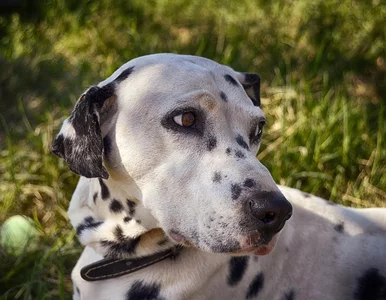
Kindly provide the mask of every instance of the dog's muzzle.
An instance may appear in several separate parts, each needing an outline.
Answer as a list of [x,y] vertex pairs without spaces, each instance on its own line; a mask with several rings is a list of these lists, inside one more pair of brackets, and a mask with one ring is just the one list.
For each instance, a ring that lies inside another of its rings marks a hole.
[[278,232],[284,227],[285,223],[292,215],[292,206],[280,191],[259,191],[248,195],[242,199],[245,218],[240,224],[245,230],[247,237],[243,243],[242,248],[244,249],[249,248],[253,249],[263,245],[268,245]]

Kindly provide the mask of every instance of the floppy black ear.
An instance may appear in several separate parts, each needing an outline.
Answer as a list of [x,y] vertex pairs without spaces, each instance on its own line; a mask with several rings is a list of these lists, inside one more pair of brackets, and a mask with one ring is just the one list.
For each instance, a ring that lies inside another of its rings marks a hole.
[[93,86],[82,95],[76,104],[69,118],[65,120],[60,131],[56,137],[52,145],[51,150],[54,154],[64,159],[71,170],[75,173],[88,178],[100,177],[106,179],[110,176],[107,171],[103,166],[103,139],[101,126],[108,117],[116,111],[116,98],[114,92],[114,84],[108,84],[102,87]]
[[250,98],[255,106],[261,106],[260,97],[260,76],[256,74],[246,73],[238,73],[237,76],[238,79],[243,86],[247,94]]
[[117,105],[115,93],[115,88],[120,82],[124,80],[133,72],[134,66],[119,69],[109,78],[115,78],[107,84],[101,87],[93,86],[86,91],[80,98],[77,103],[69,118],[64,121],[61,129],[54,141],[51,148],[52,152],[66,161],[70,169],[75,173],[88,178],[93,178],[98,177],[106,179],[110,176],[103,165],[103,154],[104,148],[102,126],[117,112]]

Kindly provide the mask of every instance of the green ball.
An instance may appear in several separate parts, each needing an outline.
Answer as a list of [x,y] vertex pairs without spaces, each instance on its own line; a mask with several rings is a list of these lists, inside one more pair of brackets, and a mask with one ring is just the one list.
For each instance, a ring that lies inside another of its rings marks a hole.
[[32,219],[24,216],[19,215],[15,215],[7,219],[4,223],[0,229],[0,242],[4,247],[8,251],[17,255],[21,254],[25,251],[36,250],[38,245],[40,233],[36,227]]

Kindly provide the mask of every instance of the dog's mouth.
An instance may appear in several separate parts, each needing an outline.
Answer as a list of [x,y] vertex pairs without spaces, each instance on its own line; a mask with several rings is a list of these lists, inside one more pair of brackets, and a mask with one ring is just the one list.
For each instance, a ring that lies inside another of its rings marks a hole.
[[183,236],[183,235],[176,231],[172,230],[171,229],[168,233],[169,237],[175,242],[179,244],[181,244],[188,247],[194,247],[194,245]]
[[265,241],[265,239],[261,237],[259,233],[257,232],[254,233],[242,238],[240,243],[241,249],[232,253],[240,255],[241,254],[266,255],[270,253],[271,253],[275,246],[279,234],[275,234],[269,241]]
[[[278,233],[273,236],[270,240],[267,240],[263,237],[262,237],[258,231],[249,234],[245,236],[245,235],[241,236],[239,240],[239,244],[240,246],[238,250],[227,252],[230,254],[235,255],[266,255],[272,252],[275,246],[278,237]],[[174,231],[169,231],[168,234],[170,238],[179,244],[184,245],[188,247],[195,247],[195,245],[189,241],[182,235]],[[226,253],[227,251],[223,252],[221,251],[219,252]]]

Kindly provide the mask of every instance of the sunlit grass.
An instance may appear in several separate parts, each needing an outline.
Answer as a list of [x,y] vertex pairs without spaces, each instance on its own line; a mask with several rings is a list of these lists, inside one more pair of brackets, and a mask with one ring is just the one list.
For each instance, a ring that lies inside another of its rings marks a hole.
[[313,193],[342,204],[357,207],[380,206],[386,206],[386,194],[384,188],[386,181],[385,170],[385,161],[386,153],[382,136],[385,132],[383,114],[384,104],[379,104],[380,112],[369,110],[359,100],[355,101],[350,100],[338,91],[330,90],[324,95],[317,97],[304,91],[285,88],[273,88],[268,90],[268,98],[264,98],[265,110],[269,121],[262,149],[258,157],[271,170],[274,177],[281,184],[295,187]]

